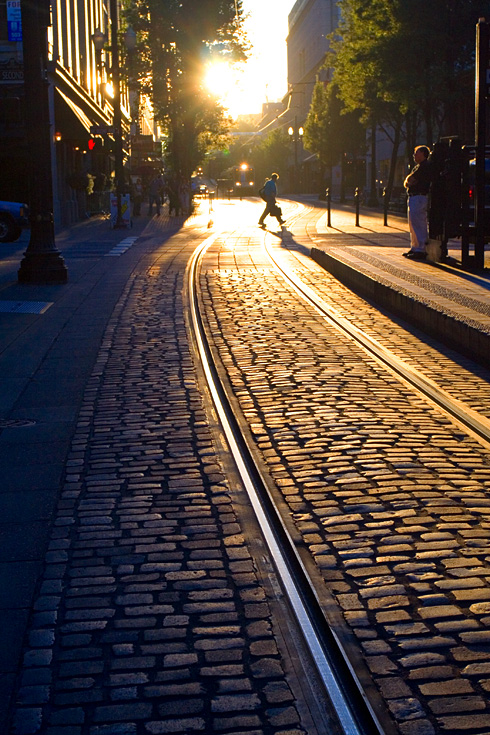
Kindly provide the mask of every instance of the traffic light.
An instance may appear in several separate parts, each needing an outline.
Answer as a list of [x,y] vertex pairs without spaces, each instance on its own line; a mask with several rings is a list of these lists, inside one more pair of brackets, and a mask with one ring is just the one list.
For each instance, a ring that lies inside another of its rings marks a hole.
[[92,136],[91,136],[88,141],[88,150],[92,152],[95,152],[101,149],[103,141],[100,137]]

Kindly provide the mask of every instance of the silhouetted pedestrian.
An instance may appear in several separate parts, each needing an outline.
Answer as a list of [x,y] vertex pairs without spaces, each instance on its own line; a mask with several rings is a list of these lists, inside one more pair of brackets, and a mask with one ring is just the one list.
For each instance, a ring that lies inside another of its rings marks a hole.
[[277,173],[272,173],[270,178],[266,183],[259,193],[266,203],[266,206],[258,222],[259,226],[263,227],[265,226],[264,221],[266,216],[268,215],[275,216],[281,226],[286,221],[282,219],[282,212],[276,201],[277,191],[276,181],[280,178]]

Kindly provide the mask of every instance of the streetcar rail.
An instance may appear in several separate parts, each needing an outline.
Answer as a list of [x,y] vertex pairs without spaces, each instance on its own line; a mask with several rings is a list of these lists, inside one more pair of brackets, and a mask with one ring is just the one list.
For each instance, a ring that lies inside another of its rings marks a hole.
[[219,235],[215,233],[209,237],[195,250],[188,267],[186,284],[190,305],[191,322],[205,377],[230,450],[252,505],[284,591],[287,596],[307,646],[329,699],[336,713],[344,735],[357,735],[382,734],[384,730],[362,688],[361,684],[334,631],[328,626],[316,594],[301,560],[287,531],[241,433],[216,370],[199,311],[196,283],[199,260]]
[[272,250],[269,244],[265,241],[265,249],[272,262],[298,294],[318,311],[327,321],[359,344],[373,357],[380,363],[391,370],[397,377],[401,377],[454,419],[467,431],[476,438],[488,448],[490,447],[490,420],[479,414],[464,403],[456,399],[444,390],[435,382],[407,363],[338,313],[338,311],[328,304],[283,263]]

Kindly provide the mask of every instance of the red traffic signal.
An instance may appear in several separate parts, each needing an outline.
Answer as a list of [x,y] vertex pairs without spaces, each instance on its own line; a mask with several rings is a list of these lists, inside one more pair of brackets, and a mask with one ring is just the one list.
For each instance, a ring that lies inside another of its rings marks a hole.
[[90,137],[88,141],[88,147],[89,151],[94,151],[101,148],[102,146],[102,141],[100,138],[96,137]]

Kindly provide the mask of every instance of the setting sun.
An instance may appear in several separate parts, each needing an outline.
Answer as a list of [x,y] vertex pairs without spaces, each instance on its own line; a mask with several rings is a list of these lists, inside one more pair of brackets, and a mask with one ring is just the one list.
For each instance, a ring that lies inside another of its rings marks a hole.
[[209,90],[218,97],[223,98],[229,93],[230,89],[236,81],[237,73],[230,65],[225,62],[214,62],[207,67],[205,78],[205,83]]
[[216,62],[208,66],[205,75],[205,83],[210,92],[217,97],[225,109],[234,117],[244,111],[244,100],[243,77],[243,67],[229,65],[225,62]]
[[235,118],[240,114],[260,113],[264,102],[280,100],[287,90],[286,75],[286,42],[288,13],[294,4],[294,0],[253,0],[243,0],[243,5],[246,16],[244,26],[251,45],[251,51],[246,63],[231,65],[223,61],[217,61],[210,64],[205,71],[205,83],[210,92],[217,97],[225,109]]

